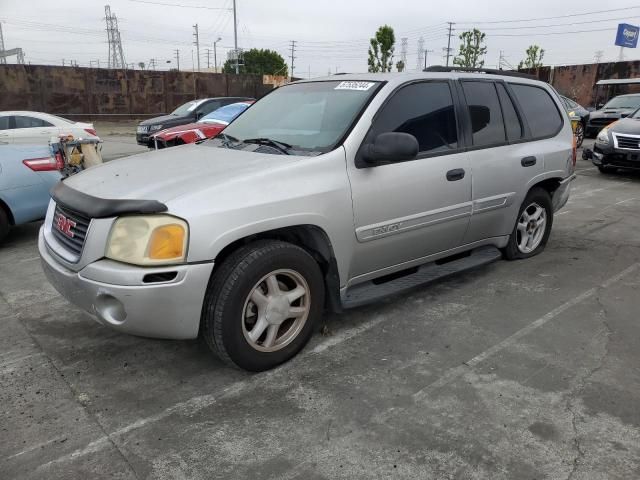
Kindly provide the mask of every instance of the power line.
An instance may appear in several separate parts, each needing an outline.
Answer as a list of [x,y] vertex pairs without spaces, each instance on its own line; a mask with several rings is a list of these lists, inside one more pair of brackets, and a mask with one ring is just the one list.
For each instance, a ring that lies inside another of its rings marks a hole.
[[464,22],[460,21],[459,24],[474,24],[472,25],[482,24],[514,23],[557,19],[591,15],[603,13],[610,13],[620,11],[626,11],[640,8],[640,5],[636,5],[615,9],[611,9],[564,15],[557,16],[545,17],[522,19],[501,20],[489,21],[474,21],[470,22],[468,21]]
[[520,34],[489,34],[486,36],[495,37],[521,37],[525,36],[527,37],[531,36],[550,35],[564,35],[580,33],[586,33],[607,31],[611,32],[613,30],[610,28],[604,28],[600,29],[582,30],[576,31],[552,32],[543,32]]
[[204,9],[211,10],[230,10],[222,7],[214,7],[199,5],[191,5],[174,3],[170,3],[160,2],[148,0],[128,0],[131,2],[139,3],[156,5],[161,6],[178,7],[183,8]]

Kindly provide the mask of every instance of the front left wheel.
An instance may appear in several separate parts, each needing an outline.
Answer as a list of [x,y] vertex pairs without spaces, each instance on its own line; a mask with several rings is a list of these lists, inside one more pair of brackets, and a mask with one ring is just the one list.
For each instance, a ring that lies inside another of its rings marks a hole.
[[201,327],[203,336],[210,348],[226,363],[250,371],[261,371],[270,369],[288,360],[297,354],[309,340],[322,314],[324,302],[324,285],[322,273],[318,264],[310,254],[298,246],[281,241],[263,240],[245,246],[230,255],[215,271],[208,287],[203,310]]

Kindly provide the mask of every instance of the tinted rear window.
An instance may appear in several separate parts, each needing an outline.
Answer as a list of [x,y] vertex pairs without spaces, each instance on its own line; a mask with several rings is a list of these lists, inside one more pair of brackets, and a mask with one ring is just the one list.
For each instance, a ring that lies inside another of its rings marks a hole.
[[493,82],[486,82],[466,81],[462,83],[468,107],[472,128],[473,145],[478,147],[487,146],[504,143],[506,139],[502,113],[496,90]]
[[523,129],[519,118],[511,99],[507,93],[503,84],[496,84],[497,87],[503,114],[507,136],[510,142],[520,140],[523,136]]
[[553,136],[558,133],[562,126],[563,121],[559,111],[554,101],[550,95],[545,89],[534,86],[519,84],[510,84],[530,128],[533,138],[540,138]]

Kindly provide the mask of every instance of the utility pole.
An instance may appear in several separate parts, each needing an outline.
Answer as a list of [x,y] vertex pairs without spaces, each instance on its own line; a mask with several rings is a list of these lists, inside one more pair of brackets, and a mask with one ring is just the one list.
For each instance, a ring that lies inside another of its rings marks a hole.
[[[5,50],[4,40],[3,36],[2,27],[2,22],[0,22],[0,52],[4,52]],[[1,56],[0,59],[0,64],[6,64],[6,58],[3,56]]]
[[291,71],[290,78],[293,82],[294,72],[295,48],[296,42],[295,40],[291,40],[291,56],[290,54],[291,62]]
[[601,61],[604,54],[604,51],[602,50],[597,50],[595,53],[594,57],[595,63],[599,64]]
[[425,49],[424,52],[424,68],[426,71],[427,67],[427,58],[429,53],[433,53],[434,51],[435,50],[431,50]]
[[156,60],[155,58],[151,58],[149,61],[148,66],[149,66],[148,70],[153,69],[155,72],[156,66]]
[[447,48],[446,65],[448,68],[451,54],[451,39],[453,35],[453,27],[454,23],[452,22],[447,22],[448,24],[448,41]]
[[207,48],[206,51],[207,65],[207,69],[211,68],[210,67],[210,54],[211,52],[209,48]]
[[180,69],[180,53],[179,49],[176,49],[175,51],[175,55],[177,67],[178,72]]
[[193,35],[195,39],[194,42],[195,47],[196,45],[197,66],[198,71],[200,71],[200,56],[199,43],[199,39],[198,24],[193,25],[194,30],[194,34]]
[[235,71],[236,75],[239,74],[239,54],[238,50],[237,31],[237,15],[236,0],[233,0],[233,10],[234,32],[234,38],[235,60]]
[[221,41],[221,37],[218,37],[216,41],[215,40],[213,44],[214,50],[214,70],[217,74],[217,55],[216,46],[219,41]]

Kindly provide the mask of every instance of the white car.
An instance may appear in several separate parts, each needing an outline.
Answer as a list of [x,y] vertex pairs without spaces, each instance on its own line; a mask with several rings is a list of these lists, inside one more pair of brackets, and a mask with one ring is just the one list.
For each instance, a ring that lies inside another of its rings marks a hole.
[[41,112],[23,111],[5,111],[0,113],[0,142],[14,144],[28,144],[48,143],[51,138],[60,135],[70,134],[77,138],[100,140],[92,124],[72,121],[53,115]]

